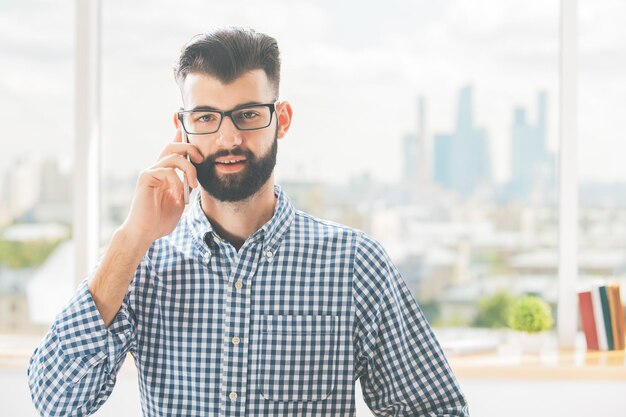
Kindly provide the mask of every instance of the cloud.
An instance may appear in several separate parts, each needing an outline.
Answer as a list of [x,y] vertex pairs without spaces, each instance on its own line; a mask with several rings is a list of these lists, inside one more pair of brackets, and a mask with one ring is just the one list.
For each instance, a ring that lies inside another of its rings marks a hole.
[[[113,157],[116,171],[132,173],[151,163],[172,132],[171,113],[180,103],[171,68],[182,45],[193,35],[218,25],[233,24],[249,26],[277,37],[283,55],[282,96],[291,100],[296,111],[290,138],[282,144],[279,159],[285,176],[298,176],[300,166],[320,167],[320,179],[337,181],[366,170],[381,180],[393,181],[400,173],[399,164],[378,164],[381,153],[391,160],[400,160],[400,138],[415,127],[416,99],[419,94],[427,98],[429,132],[452,130],[458,91],[464,84],[474,84],[476,123],[488,128],[498,175],[503,178],[508,171],[510,132],[513,108],[521,104],[534,114],[537,91],[548,90],[550,141],[556,144],[558,81],[558,2],[476,0],[414,1],[390,0],[380,4],[351,1],[250,1],[210,2],[195,0],[172,2],[168,0],[132,1],[108,0],[102,3],[102,79],[105,170],[111,170]],[[73,88],[73,2],[31,1],[5,1],[0,12],[0,55],[7,64],[0,75],[0,108],[23,109],[36,102],[46,109],[34,119],[50,127],[47,137],[24,131],[23,126],[34,123],[31,114],[27,119],[20,110],[12,113],[18,123],[8,123],[10,136],[27,136],[30,146],[47,147],[51,141],[63,149],[71,147]],[[603,167],[597,158],[616,149],[609,140],[617,136],[626,96],[621,76],[625,62],[625,29],[618,19],[626,10],[622,2],[610,0],[591,6],[581,2],[581,97],[581,138],[593,131],[598,157],[582,161],[586,175],[615,177],[616,167]],[[0,162],[5,162],[26,147],[16,145]],[[346,164],[344,155],[359,155]]]

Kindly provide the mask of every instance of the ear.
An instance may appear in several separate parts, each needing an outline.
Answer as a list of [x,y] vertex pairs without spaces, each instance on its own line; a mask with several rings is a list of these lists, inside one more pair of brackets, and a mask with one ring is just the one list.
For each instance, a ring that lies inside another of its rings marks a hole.
[[180,126],[180,121],[178,118],[178,112],[174,112],[173,117],[173,121],[174,125],[177,130],[181,130],[182,126]]
[[176,129],[177,130],[174,142],[183,142],[183,128],[181,123],[178,117],[178,112],[174,112],[173,117],[173,122]]
[[278,126],[277,136],[280,140],[285,136],[289,129],[291,124],[293,111],[291,106],[288,101],[283,101],[276,104],[276,115],[278,122]]

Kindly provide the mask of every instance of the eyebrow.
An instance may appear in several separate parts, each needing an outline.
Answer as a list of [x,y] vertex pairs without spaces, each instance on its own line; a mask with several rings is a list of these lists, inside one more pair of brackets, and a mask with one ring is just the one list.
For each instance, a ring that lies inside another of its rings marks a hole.
[[[199,105],[189,110],[194,111],[214,111],[218,112],[223,111],[214,107],[205,105]],[[265,104],[257,101],[251,101],[249,102],[243,103],[238,105],[231,110],[254,105],[258,105]]]

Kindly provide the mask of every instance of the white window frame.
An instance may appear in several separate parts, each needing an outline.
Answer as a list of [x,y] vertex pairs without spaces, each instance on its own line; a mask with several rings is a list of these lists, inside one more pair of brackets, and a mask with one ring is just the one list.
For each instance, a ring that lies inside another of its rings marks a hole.
[[576,287],[578,279],[578,165],[578,119],[577,115],[578,103],[577,89],[578,85],[578,29],[577,25],[578,13],[577,0],[561,0],[560,7],[559,68],[559,227],[559,252],[557,322],[558,343],[560,348],[574,348],[577,329],[577,302]]
[[100,76],[101,66],[100,39],[101,5],[100,0],[75,0],[75,77],[74,130],[73,225],[74,262],[74,280],[78,284],[86,277],[97,260],[100,232],[100,135],[101,117]]

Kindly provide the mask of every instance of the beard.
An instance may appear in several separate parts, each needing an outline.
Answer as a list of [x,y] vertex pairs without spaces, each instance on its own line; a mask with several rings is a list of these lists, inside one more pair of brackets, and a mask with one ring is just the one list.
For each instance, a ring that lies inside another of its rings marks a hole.
[[[201,163],[192,163],[196,168],[198,181],[205,191],[217,200],[225,202],[235,202],[247,199],[256,193],[269,179],[276,164],[277,148],[277,130],[276,128],[273,144],[266,154],[257,157],[249,151],[245,151],[241,149],[234,149],[230,152],[222,151],[208,157]],[[246,160],[243,168],[237,172],[218,175],[215,159],[227,156],[243,156]]]

